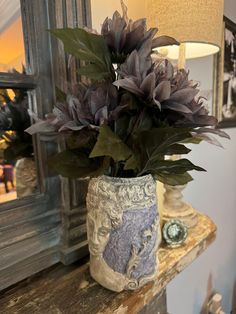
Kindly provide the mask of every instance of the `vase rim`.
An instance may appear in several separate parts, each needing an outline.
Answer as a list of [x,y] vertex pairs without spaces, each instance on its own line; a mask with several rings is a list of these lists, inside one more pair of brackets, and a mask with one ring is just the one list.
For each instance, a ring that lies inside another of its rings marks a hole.
[[151,174],[146,174],[148,175],[145,175],[137,177],[132,177],[128,178],[124,177],[115,177],[104,175],[100,176],[102,177],[109,181],[114,181],[112,182],[120,181],[129,183],[130,182],[139,181],[146,178],[152,178],[152,180],[154,180]]

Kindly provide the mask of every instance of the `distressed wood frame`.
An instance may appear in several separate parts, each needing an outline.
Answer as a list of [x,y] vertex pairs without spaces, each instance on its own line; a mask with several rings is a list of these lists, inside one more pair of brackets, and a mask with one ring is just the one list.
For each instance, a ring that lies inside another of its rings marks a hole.
[[[0,290],[9,286],[60,261],[68,264],[87,254],[86,230],[85,225],[86,214],[85,199],[87,188],[87,180],[73,180],[61,179],[47,167],[47,157],[57,151],[63,149],[64,145],[62,141],[58,144],[53,133],[34,137],[36,159],[38,171],[39,187],[39,192],[31,196],[1,204],[0,211]],[[0,87],[10,88],[14,87],[25,88],[29,89],[29,102],[32,110],[42,117],[50,111],[55,101],[55,85],[66,91],[67,82],[75,82],[79,79],[76,75],[75,68],[80,65],[74,60],[68,70],[68,57],[64,52],[62,45],[50,35],[47,29],[87,25],[91,24],[90,9],[90,0],[21,0],[21,10],[26,54],[27,74],[0,73]]]
[[225,29],[229,29],[235,32],[236,32],[236,24],[229,19],[225,16],[224,17],[224,21],[222,31],[222,40],[220,52],[218,52],[215,56],[214,54],[213,65],[213,113],[217,118],[219,122],[218,126],[221,128],[228,128],[235,127],[236,125],[236,121],[235,117],[232,119],[223,118],[223,108],[224,102],[223,104],[224,92],[223,83],[224,75],[225,53]]

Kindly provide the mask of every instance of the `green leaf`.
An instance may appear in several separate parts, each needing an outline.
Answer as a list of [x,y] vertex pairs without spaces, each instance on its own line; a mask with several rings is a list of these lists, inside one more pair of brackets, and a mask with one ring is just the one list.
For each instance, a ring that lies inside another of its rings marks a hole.
[[152,128],[153,121],[152,116],[146,111],[148,110],[144,110],[141,115],[139,123],[137,127],[140,131],[149,130]]
[[199,138],[196,136],[193,137],[193,136],[190,138],[188,138],[180,142],[187,144],[197,144],[201,143],[203,139]]
[[57,154],[53,156],[49,157],[49,166],[53,168],[57,172],[61,174],[62,176],[72,178],[76,178],[91,177],[98,176],[104,173],[105,169],[109,165],[102,163],[100,159],[90,159],[87,154],[83,152],[76,149],[71,150],[66,150]]
[[172,144],[166,153],[166,155],[178,155],[187,154],[192,151],[190,150],[192,149],[190,149],[183,145],[179,144],[173,144],[173,146]]
[[[185,139],[192,137],[188,129],[174,128],[167,127],[165,128],[154,128],[148,131],[138,132],[140,133],[135,134],[133,142],[134,142],[134,148],[135,153],[140,155],[141,168],[142,168],[141,174],[147,172],[147,169],[151,169],[153,166],[152,164],[157,160],[164,160],[164,156],[171,151],[173,152],[176,144]],[[179,145],[178,148],[179,151]]]
[[155,159],[157,160],[151,160],[147,169],[146,167],[146,172],[155,173],[164,172],[164,171],[169,174],[182,174],[187,171],[195,170],[200,171],[206,171],[206,170],[200,167],[195,165],[192,163],[187,159],[183,159],[172,161],[174,160],[161,160]]
[[125,113],[125,114],[120,115],[116,121],[115,122],[115,127],[116,133],[121,139],[125,139],[127,136],[127,132],[129,127],[130,119],[131,119],[130,115]]
[[79,131],[75,131],[67,136],[65,136],[66,142],[68,149],[85,149],[91,151],[93,148],[97,140],[97,131],[85,128]]
[[96,143],[89,157],[92,158],[92,157],[107,156],[111,157],[114,161],[124,161],[128,159],[131,155],[132,153],[128,146],[125,144],[123,142],[107,125],[102,125],[99,131],[99,135]]
[[103,72],[103,69],[99,66],[95,64],[88,64],[78,69],[78,74],[85,76],[93,80],[100,81],[110,76],[110,72]]
[[65,51],[78,58],[81,60],[91,62],[94,66],[89,65],[84,67],[84,74],[85,72],[85,68],[88,67],[87,75],[92,75],[92,69],[98,72],[103,73],[104,77],[110,75],[112,67],[111,62],[110,53],[107,46],[105,39],[100,35],[93,34],[86,31],[84,29],[78,28],[73,29],[69,28],[60,29],[50,30],[51,33],[61,40],[64,44]]
[[28,142],[21,142],[20,140],[16,140],[12,142],[10,142],[8,147],[4,150],[4,159],[8,161],[15,161],[23,157],[31,157],[32,155],[33,150],[32,143]]
[[180,175],[190,170],[205,171],[203,168],[196,166],[186,159],[176,160],[177,161],[168,160],[164,160],[164,156],[168,154],[179,154],[188,153],[190,150],[183,145],[178,144],[186,139],[190,139],[191,135],[189,129],[175,128],[165,127],[167,128],[157,128],[146,131],[141,132],[135,135],[133,151],[140,156],[141,167],[141,171],[139,171],[138,176],[148,173],[155,175],[161,174],[162,177],[170,175]]
[[170,186],[180,185],[184,185],[193,180],[192,176],[187,172],[185,172],[181,174],[168,174],[160,172],[158,175],[154,175],[154,178],[165,184],[172,185]]
[[191,138],[190,130],[189,129],[181,128],[174,128],[169,127],[165,128],[155,128],[148,131],[141,132],[140,135],[140,141],[144,144],[149,155],[158,154],[166,154],[172,145],[181,142],[187,138]]
[[126,162],[124,168],[124,170],[136,170],[140,168],[140,166],[139,162],[135,156],[133,154]]
[[100,35],[89,33],[83,29],[79,28],[71,29],[73,28],[66,28],[62,29],[58,29],[50,30],[51,33],[61,40],[64,44],[65,51],[82,60],[101,64],[103,66],[105,59],[104,53],[109,54],[107,46],[104,38]]
[[143,106],[143,102],[141,100],[141,104],[139,104],[139,100],[135,97],[135,95],[129,92],[125,91],[121,91],[121,104],[124,105],[128,105],[128,109],[132,111],[134,111],[138,110],[140,105]]
[[66,100],[66,95],[60,88],[56,87],[56,100],[59,102],[65,102]]

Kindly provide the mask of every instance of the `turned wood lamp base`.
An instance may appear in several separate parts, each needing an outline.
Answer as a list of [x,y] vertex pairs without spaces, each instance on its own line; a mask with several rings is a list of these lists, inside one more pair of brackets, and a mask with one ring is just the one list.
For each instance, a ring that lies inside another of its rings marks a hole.
[[167,222],[169,220],[174,219],[178,219],[185,223],[185,225],[189,228],[195,227],[198,221],[198,214],[196,210],[189,204],[185,202],[184,203],[182,192],[184,190],[185,186],[174,186],[164,185],[165,190],[162,214],[162,219],[163,223]]

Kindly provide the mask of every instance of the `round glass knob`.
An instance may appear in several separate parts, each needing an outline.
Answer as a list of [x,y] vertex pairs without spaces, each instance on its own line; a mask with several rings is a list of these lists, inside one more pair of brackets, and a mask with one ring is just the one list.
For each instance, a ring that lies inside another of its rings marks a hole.
[[176,219],[172,219],[165,223],[165,224],[162,231],[163,235],[163,237],[168,245],[172,247],[176,247],[180,246],[184,243],[186,239],[188,234],[188,230],[186,225],[181,221]]

